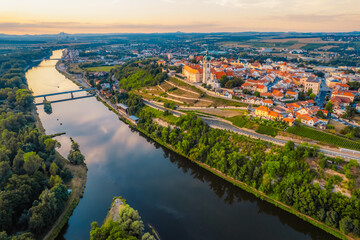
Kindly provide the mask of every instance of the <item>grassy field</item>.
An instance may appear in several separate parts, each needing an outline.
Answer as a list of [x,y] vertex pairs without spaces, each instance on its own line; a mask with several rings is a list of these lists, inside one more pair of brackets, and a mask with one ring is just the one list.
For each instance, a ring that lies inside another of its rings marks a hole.
[[333,145],[343,148],[353,149],[356,150],[360,150],[360,143],[344,138],[328,133],[327,133],[320,131],[304,126],[291,126],[293,127],[289,127],[286,131],[288,132],[299,136],[308,138]]
[[332,120],[331,121],[330,119],[329,124],[334,126],[335,127],[335,131],[338,133],[341,133],[339,132],[347,126],[339,122]]
[[247,107],[248,105],[248,104],[240,102],[233,101],[221,98],[211,96],[207,95],[203,98],[205,99],[214,101],[213,102],[213,104],[211,105],[219,107],[220,106],[225,106],[242,107]]
[[157,110],[148,106],[145,106],[142,110],[142,111],[151,112],[154,116],[154,118],[158,118],[167,122],[171,124],[176,124],[179,118],[172,115],[169,115],[165,116],[163,111]]
[[262,42],[248,42],[251,46],[256,47],[272,48],[274,47],[285,48],[289,47],[297,43],[298,43],[298,41],[294,41],[278,42],[264,42],[260,41]]
[[96,72],[110,72],[111,70],[112,69],[120,65],[115,65],[113,66],[104,66],[94,67],[86,68],[87,71]]
[[236,126],[242,128],[246,128],[255,130],[258,133],[268,135],[274,137],[278,135],[279,131],[285,130],[284,129],[288,126],[285,124],[280,122],[274,121],[258,118],[250,117],[243,115],[237,115],[239,116],[234,116],[226,119],[230,121]]
[[326,46],[327,46],[327,44],[321,43],[308,43],[308,44],[302,47],[301,48],[301,49],[309,51],[314,50],[318,48],[320,48]]
[[194,86],[188,84],[182,81],[175,78],[170,78],[169,81],[174,83],[174,84],[185,88],[192,91],[196,92],[200,94],[204,92]]
[[274,137],[276,137],[278,133],[278,130],[272,127],[261,125],[256,129],[257,134],[258,133],[268,135]]
[[236,116],[226,119],[230,121],[236,126],[242,128],[244,128],[256,130],[259,126],[259,125],[251,121],[248,121],[245,117],[241,116]]
[[72,74],[81,74],[83,72],[83,68],[82,70],[77,63],[70,63],[67,68],[67,72],[68,72]]
[[198,112],[214,116],[219,117],[230,118],[236,116],[246,115],[247,114],[247,110],[240,110],[232,109],[234,110],[228,109],[204,109],[202,110],[197,110],[197,112]]

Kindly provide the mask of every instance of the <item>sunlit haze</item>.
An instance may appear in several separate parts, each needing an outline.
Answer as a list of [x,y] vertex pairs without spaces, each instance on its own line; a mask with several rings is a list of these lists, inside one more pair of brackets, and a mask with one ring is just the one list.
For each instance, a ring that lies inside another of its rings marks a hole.
[[36,34],[66,32],[71,33],[101,33],[170,32],[181,31],[186,32],[265,31],[295,31],[312,32],[329,31],[338,32],[359,30],[360,22],[360,0],[354,0],[229,0],[135,0],[64,0],[60,1],[50,0],[7,0],[2,2],[0,10],[0,33],[15,34]]

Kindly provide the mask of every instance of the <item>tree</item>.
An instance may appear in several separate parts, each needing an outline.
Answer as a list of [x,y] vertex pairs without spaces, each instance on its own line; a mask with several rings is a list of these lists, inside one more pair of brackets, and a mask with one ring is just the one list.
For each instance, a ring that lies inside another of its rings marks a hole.
[[24,161],[23,157],[24,153],[21,149],[19,149],[14,159],[13,160],[12,169],[16,174],[20,174],[24,171],[23,169]]
[[324,109],[326,110],[330,113],[334,112],[333,111],[333,106],[334,106],[332,102],[333,101],[329,101],[326,105]]
[[352,81],[353,82],[348,82],[349,88],[349,90],[356,90],[357,91],[360,87],[360,82]]
[[8,162],[0,162],[0,189],[2,189],[2,188],[7,181],[11,176],[12,174],[10,166]]
[[93,222],[91,225],[90,238],[90,240],[108,240],[112,239],[127,240],[138,240],[139,238],[133,236],[129,236],[122,228],[119,222],[110,221],[99,228],[97,222]]
[[62,184],[63,182],[61,178],[57,175],[53,176],[55,175],[51,175],[50,177],[49,186],[52,187],[56,186],[58,184]]
[[222,88],[224,88],[226,84],[229,80],[229,78],[225,75],[223,75],[220,79],[219,81]]
[[305,100],[306,98],[305,92],[304,91],[300,91],[298,95],[298,99],[301,100]]
[[142,236],[141,240],[156,240],[156,238],[154,236],[147,232],[148,233],[146,233]]
[[25,232],[27,233],[24,233],[18,236],[14,236],[10,239],[13,240],[36,240],[35,236],[31,233],[29,232]]
[[50,169],[49,170],[50,174],[54,176],[57,175],[59,169],[56,163],[54,162],[52,162],[50,166]]
[[72,179],[72,175],[71,171],[67,168],[63,169],[60,173],[60,176],[63,181],[63,182],[67,183],[68,182]]
[[8,240],[8,236],[6,232],[5,231],[1,231],[3,232],[0,232],[0,240]]
[[71,138],[70,139],[72,143],[71,148],[73,151],[79,151],[80,149],[79,148],[79,144],[76,142]]
[[257,90],[254,95],[257,97],[260,97],[260,94]]
[[356,109],[350,105],[346,107],[346,110],[342,117],[343,118],[349,119],[350,120],[354,117],[356,113]]
[[314,93],[312,93],[308,96],[312,99],[315,99],[316,98],[316,94]]
[[324,113],[320,110],[318,112],[317,110],[316,117],[317,117],[321,119],[326,119],[326,117]]
[[353,220],[349,217],[348,216],[340,220],[339,225],[340,229],[344,234],[348,234],[352,231],[354,226],[353,225]]
[[55,148],[57,148],[61,147],[61,144],[57,141],[53,139],[49,138],[47,138],[44,142],[46,151],[50,153],[54,153]]
[[68,160],[73,164],[78,165],[83,163],[85,158],[84,155],[82,155],[80,151],[79,144],[77,143],[71,138],[72,143],[70,152],[69,152],[68,156]]
[[42,165],[43,159],[38,155],[34,152],[28,152],[23,155],[24,161],[24,170],[30,175],[34,174]]
[[84,155],[82,155],[80,151],[74,151],[72,149],[68,155],[68,160],[73,164],[78,165],[83,163],[85,158],[84,159]]
[[326,216],[325,223],[330,226],[336,228],[338,224],[338,216],[337,212],[331,210],[326,213]]
[[31,91],[24,89],[20,89],[16,91],[16,103],[23,108],[23,109],[28,110],[32,107],[33,103],[33,99],[34,99],[31,93]]
[[119,212],[119,221],[120,225],[125,232],[131,236],[140,237],[144,229],[144,226],[138,213],[139,212],[135,210],[128,205],[122,207]]
[[312,88],[309,88],[307,92],[307,96],[310,96],[313,92]]
[[357,219],[356,218],[353,222],[354,227],[353,230],[353,234],[358,237],[360,237],[360,221]]

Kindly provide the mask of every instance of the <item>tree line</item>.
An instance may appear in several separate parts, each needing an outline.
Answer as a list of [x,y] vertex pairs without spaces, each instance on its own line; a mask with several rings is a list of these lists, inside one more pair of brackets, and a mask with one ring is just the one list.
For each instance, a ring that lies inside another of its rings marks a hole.
[[72,173],[64,166],[64,162],[56,156],[55,148],[60,146],[57,141],[41,133],[35,125],[35,118],[32,113],[35,109],[31,92],[27,88],[25,73],[25,67],[32,64],[31,59],[43,58],[49,54],[48,50],[34,51],[22,53],[18,53],[0,58],[0,185],[0,239],[35,239],[40,237],[52,224],[63,210],[68,198],[68,190],[64,183],[72,179]]
[[[140,110],[139,115],[138,127],[146,131],[152,137],[172,146],[177,151],[194,160],[198,161],[218,170],[227,175],[246,184],[287,205],[298,211],[322,222],[331,227],[338,228],[345,234],[351,233],[360,237],[360,207],[359,203],[360,195],[359,189],[353,184],[349,187],[352,191],[352,196],[349,198],[339,193],[334,193],[333,184],[330,179],[326,179],[329,186],[325,189],[318,184],[314,180],[321,177],[321,170],[317,171],[310,168],[306,161],[309,159],[331,165],[336,160],[324,156],[316,149],[306,144],[302,144],[295,148],[294,142],[289,142],[282,148],[260,140],[255,140],[250,138],[225,131],[211,128],[199,118],[192,114],[181,117],[174,128],[166,128],[153,123],[151,113]],[[356,165],[348,167],[354,170],[360,167]],[[349,174],[350,179],[354,180],[357,176]]]

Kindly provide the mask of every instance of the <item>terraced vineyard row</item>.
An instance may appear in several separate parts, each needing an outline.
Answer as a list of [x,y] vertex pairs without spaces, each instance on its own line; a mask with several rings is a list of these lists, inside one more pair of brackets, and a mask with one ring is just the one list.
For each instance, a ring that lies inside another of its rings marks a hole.
[[346,148],[356,150],[360,150],[360,143],[344,138],[334,135],[330,134],[303,126],[291,126],[293,127],[289,127],[286,131],[293,134],[304,137],[308,138],[322,142],[334,145],[342,148]]

